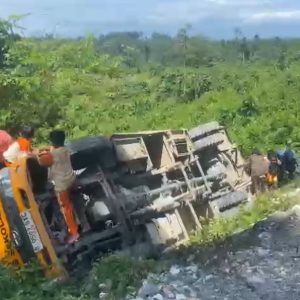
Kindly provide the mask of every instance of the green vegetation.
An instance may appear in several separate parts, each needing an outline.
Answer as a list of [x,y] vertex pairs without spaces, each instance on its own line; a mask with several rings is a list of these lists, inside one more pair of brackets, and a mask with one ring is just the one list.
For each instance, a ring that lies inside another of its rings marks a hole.
[[55,283],[48,283],[42,274],[41,270],[34,265],[32,265],[17,272],[17,274],[11,270],[5,268],[0,266],[0,287],[1,299],[23,300],[30,299],[36,300],[45,299],[45,300],[52,299],[59,299],[78,300],[89,299],[84,297],[80,298],[80,289],[76,290],[74,285],[62,285]]
[[19,271],[17,275],[0,266],[0,291],[1,299],[6,300],[28,300],[26,299],[38,300],[42,299],[47,300],[53,299],[58,300],[91,300],[98,299],[101,292],[105,293],[106,299],[111,300],[117,299],[135,290],[139,285],[142,279],[146,277],[149,272],[153,272],[157,273],[163,270],[163,266],[151,260],[139,260],[135,258],[112,256],[108,256],[95,263],[89,275],[85,279],[67,283],[49,282],[42,275],[40,269],[33,265]]
[[[300,65],[300,39],[282,40],[278,38],[263,40],[257,35],[251,39],[246,39],[238,29],[235,39],[230,41],[210,41],[200,36],[189,36],[189,28],[182,28],[175,37],[155,33],[149,39],[138,33],[114,33],[96,38],[91,36],[75,40],[67,39],[55,39],[51,36],[40,38],[22,38],[15,33],[17,18],[9,21],[0,21],[0,127],[16,135],[20,125],[26,123],[33,124],[37,129],[37,143],[45,143],[50,129],[56,127],[66,128],[71,138],[95,134],[111,134],[117,131],[129,131],[164,128],[192,127],[206,121],[217,120],[226,125],[232,138],[246,155],[255,147],[265,150],[282,146],[288,138],[297,143],[300,139]],[[89,300],[98,298],[98,284],[107,280],[111,282],[110,299],[128,292],[128,287],[137,285],[147,271],[155,271],[156,267],[152,262],[110,257],[96,264],[88,277],[91,285],[72,283],[68,286],[47,283],[35,268],[22,271],[17,277],[6,270],[0,268],[0,299],[22,300],[29,299],[46,299]],[[284,208],[291,203],[280,198],[277,202],[262,197],[251,212],[243,212],[231,221],[218,220],[208,224],[200,234],[194,238],[193,243],[205,243],[214,241],[218,238],[224,238],[238,229],[244,229],[278,209]]]
[[131,292],[136,290],[141,283],[142,279],[146,278],[149,272],[153,272],[157,273],[163,270],[163,263],[159,264],[152,260],[138,260],[137,258],[121,257],[113,255],[103,259],[99,262],[96,262],[92,271],[91,271],[89,283],[86,289],[90,295],[98,296],[99,292],[99,284],[103,286],[103,290],[107,292],[109,298],[114,298],[121,297]]
[[128,131],[163,128],[191,127],[203,122],[215,119],[227,126],[232,137],[246,154],[254,146],[265,149],[282,146],[288,136],[295,142],[300,139],[299,114],[300,105],[298,94],[300,90],[299,71],[300,40],[261,39],[257,36],[250,40],[245,39],[238,30],[234,41],[210,41],[198,36],[192,37],[188,36],[188,28],[180,30],[177,36],[173,38],[155,33],[151,38],[144,38],[140,33],[117,33],[95,38],[91,36],[77,40],[55,39],[50,37],[37,39],[21,38],[13,33],[14,27],[10,22],[1,22],[0,41],[5,46],[1,48],[0,63],[2,67],[0,71],[0,128],[6,128],[15,134],[21,123],[33,123],[38,129],[38,142],[44,142],[51,127],[63,127],[67,129],[71,138],[94,134],[111,134],[117,131]]

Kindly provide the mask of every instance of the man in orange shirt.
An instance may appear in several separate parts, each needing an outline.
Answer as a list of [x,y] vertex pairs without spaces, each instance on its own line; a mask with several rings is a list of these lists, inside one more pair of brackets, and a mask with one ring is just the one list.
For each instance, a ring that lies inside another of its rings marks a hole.
[[0,130],[0,169],[5,166],[5,162],[4,159],[3,154],[10,146],[14,141],[12,137],[5,131],[4,130]]
[[32,152],[32,140],[34,136],[34,130],[33,128],[29,126],[24,126],[21,132],[21,135],[17,140],[20,146],[20,150],[26,152]]
[[5,161],[5,165],[8,166],[12,164],[17,161],[18,158],[23,155],[28,155],[26,154],[32,153],[32,140],[34,136],[34,130],[32,127],[28,126],[24,126],[21,131],[20,137],[14,142],[10,145],[8,149],[3,153],[3,157]]

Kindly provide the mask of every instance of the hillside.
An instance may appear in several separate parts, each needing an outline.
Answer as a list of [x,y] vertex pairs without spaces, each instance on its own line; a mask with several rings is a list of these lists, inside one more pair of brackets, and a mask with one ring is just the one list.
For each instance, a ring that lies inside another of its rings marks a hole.
[[[111,134],[117,131],[130,131],[163,128],[191,127],[210,120],[217,120],[226,125],[233,139],[246,154],[255,146],[265,150],[283,145],[288,137],[296,142],[300,139],[299,122],[300,101],[298,95],[300,89],[298,56],[300,45],[299,40],[261,40],[257,37],[253,40],[238,39],[234,41],[216,43],[204,40],[199,37],[189,38],[181,31],[175,39],[154,35],[151,40],[144,40],[139,36],[132,36],[127,33],[98,38],[90,37],[78,40],[58,40],[51,38],[36,39],[12,38],[9,28],[13,30],[13,24],[3,22],[4,30],[7,26],[7,34],[2,34],[2,43],[7,45],[3,49],[0,76],[0,127],[16,133],[20,124],[31,123],[38,129],[38,143],[46,141],[48,131],[53,127],[66,128],[71,138],[94,134]],[[117,51],[126,41],[129,46],[124,50]],[[145,42],[149,52],[145,59]]]

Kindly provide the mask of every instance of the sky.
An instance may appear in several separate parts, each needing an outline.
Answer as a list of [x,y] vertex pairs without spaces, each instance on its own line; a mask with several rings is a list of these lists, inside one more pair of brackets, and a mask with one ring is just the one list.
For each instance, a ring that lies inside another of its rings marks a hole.
[[263,37],[289,37],[300,36],[300,0],[0,0],[0,18],[5,18],[12,15],[19,15],[28,14],[21,23],[24,35],[43,35],[47,33],[62,36],[76,37],[91,33],[97,35],[109,32],[120,31],[142,31],[148,34],[156,32],[175,34],[178,29],[189,23],[192,27],[192,32],[216,39],[233,37],[234,28],[240,28],[246,37],[258,34]]

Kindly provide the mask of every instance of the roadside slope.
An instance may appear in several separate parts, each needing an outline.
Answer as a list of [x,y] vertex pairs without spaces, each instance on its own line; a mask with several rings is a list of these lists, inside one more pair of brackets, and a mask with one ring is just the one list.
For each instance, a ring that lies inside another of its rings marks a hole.
[[[159,275],[150,275],[135,297],[128,297],[128,299],[196,299],[207,300],[211,299],[222,300],[236,300],[241,299],[245,300],[266,299],[274,300],[291,299],[300,299],[300,206],[297,205],[285,212],[278,212],[259,222],[249,229],[232,235],[219,245],[202,250],[194,244],[190,249],[181,252],[182,256],[177,256],[169,270]],[[299,189],[289,194],[293,196],[293,201],[299,202]]]

